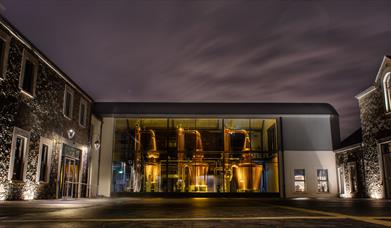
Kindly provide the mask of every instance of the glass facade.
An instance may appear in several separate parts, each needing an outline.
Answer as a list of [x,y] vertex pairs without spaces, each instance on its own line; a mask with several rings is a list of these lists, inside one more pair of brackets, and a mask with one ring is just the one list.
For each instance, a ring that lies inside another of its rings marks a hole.
[[115,126],[112,173],[112,192],[279,192],[279,176],[277,128],[275,119],[254,119],[190,118],[116,118]]
[[317,172],[318,188],[318,192],[327,192],[329,191],[328,182],[328,170],[326,169],[318,169]]
[[306,188],[305,187],[305,170],[303,169],[295,169],[294,172],[294,182],[295,192],[305,192]]

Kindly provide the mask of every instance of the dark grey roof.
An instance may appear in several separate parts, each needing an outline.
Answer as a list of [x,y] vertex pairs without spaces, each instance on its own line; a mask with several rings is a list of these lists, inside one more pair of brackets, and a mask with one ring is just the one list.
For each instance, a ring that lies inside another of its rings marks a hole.
[[269,114],[325,114],[338,115],[337,111],[330,104],[324,103],[193,103],[171,102],[96,102],[94,106],[93,112],[99,116],[130,115],[162,115],[166,114],[183,115],[231,115],[239,115],[254,114],[252,115]]
[[360,128],[358,129],[346,138],[341,142],[340,149],[343,148],[353,146],[351,145],[361,144],[363,140],[362,137],[362,129]]

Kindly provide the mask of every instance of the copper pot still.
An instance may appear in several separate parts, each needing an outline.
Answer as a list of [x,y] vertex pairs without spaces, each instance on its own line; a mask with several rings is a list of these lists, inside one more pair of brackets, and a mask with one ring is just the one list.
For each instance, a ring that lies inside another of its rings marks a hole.
[[236,168],[236,172],[235,179],[238,192],[259,192],[260,190],[260,185],[262,178],[262,176],[263,166],[259,164],[247,163],[240,163]]

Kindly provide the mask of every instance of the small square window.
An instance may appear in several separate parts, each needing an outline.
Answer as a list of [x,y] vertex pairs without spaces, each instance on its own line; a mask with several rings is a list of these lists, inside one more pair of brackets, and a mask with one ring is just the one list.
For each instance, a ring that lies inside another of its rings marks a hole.
[[328,170],[326,169],[318,169],[317,172],[318,190],[318,192],[329,192],[328,181]]
[[295,192],[305,192],[305,170],[303,169],[295,169],[294,172],[294,182]]

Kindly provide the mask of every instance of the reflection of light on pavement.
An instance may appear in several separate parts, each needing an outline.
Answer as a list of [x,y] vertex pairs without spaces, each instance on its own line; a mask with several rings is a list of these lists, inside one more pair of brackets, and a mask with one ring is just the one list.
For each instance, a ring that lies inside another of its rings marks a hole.
[[198,198],[191,198],[194,200],[208,200],[208,198],[202,197]]
[[292,198],[292,200],[300,200],[298,201],[303,200],[308,200],[311,198],[305,197],[298,197],[296,198]]
[[340,197],[345,198],[352,198],[352,195],[350,193],[346,193],[344,194],[340,194]]

